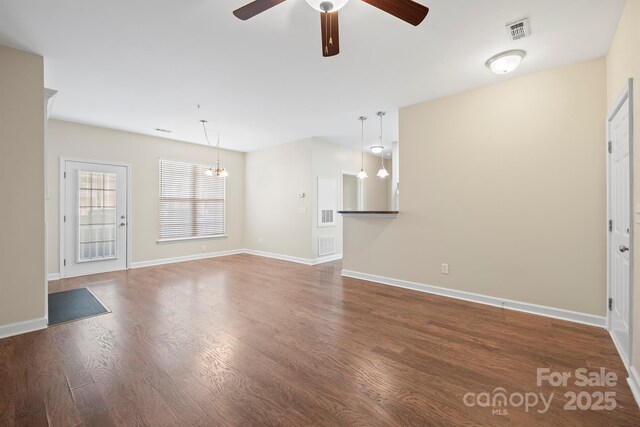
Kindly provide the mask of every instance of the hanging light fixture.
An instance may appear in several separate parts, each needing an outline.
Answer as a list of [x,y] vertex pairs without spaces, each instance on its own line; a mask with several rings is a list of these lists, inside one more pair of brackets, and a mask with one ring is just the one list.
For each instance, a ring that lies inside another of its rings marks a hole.
[[[389,176],[389,174],[384,165],[384,161],[383,157],[382,150],[380,150],[381,167],[377,174],[377,176],[381,178],[385,178]],[[386,113],[382,111],[380,111],[376,114],[380,117],[380,142],[379,146],[383,148],[383,134],[382,121],[383,117]]]
[[361,142],[362,146],[361,157],[361,169],[358,173],[356,177],[362,180],[368,177],[367,173],[364,170],[364,122],[367,118],[364,116],[360,116],[359,119],[361,122]]
[[[204,172],[207,176],[227,177],[228,173],[225,168],[220,166],[220,148],[219,146],[220,142],[220,138],[218,134],[217,145],[217,158],[215,168],[211,167]],[[207,120],[199,120],[202,124],[205,137],[209,146],[211,145],[208,136],[206,128]]]

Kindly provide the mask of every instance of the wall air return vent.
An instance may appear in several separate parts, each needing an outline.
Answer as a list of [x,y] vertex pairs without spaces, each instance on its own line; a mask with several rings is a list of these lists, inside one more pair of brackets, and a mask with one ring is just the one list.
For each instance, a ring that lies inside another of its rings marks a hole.
[[321,209],[321,223],[324,224],[333,224],[334,222],[334,211],[332,210],[323,209],[322,211]]
[[330,255],[335,253],[335,235],[328,235],[326,236],[320,236],[318,239],[318,256],[325,256]]
[[529,20],[526,18],[509,24],[508,23],[506,27],[509,33],[509,36],[512,41],[515,41],[529,36],[531,32],[530,31]]
[[321,228],[324,227],[335,227],[337,223],[335,215],[337,195],[336,192],[336,183],[335,179],[317,178],[317,227]]

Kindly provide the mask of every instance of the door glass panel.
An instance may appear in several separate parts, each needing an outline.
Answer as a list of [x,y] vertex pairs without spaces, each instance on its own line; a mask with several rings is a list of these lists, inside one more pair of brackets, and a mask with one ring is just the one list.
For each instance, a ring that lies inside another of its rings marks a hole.
[[116,258],[116,232],[117,228],[116,201],[116,174],[112,173],[85,171],[78,171],[78,202],[79,206],[77,242],[77,262],[95,261]]

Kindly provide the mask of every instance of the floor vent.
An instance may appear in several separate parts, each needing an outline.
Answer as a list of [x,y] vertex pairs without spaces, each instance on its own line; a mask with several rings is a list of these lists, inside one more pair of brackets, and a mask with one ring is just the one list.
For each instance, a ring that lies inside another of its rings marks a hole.
[[335,236],[330,235],[328,236],[320,236],[318,239],[318,252],[319,256],[323,256],[330,255],[335,253]]

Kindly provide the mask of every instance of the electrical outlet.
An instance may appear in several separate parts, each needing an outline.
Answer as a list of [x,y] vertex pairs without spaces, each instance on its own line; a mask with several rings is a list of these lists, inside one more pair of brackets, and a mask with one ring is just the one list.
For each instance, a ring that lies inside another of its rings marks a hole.
[[202,245],[201,247],[201,251],[204,252],[206,251],[206,245]]
[[262,239],[260,236],[258,239],[258,244],[262,244]]
[[442,264],[441,269],[442,274],[449,274],[449,265],[447,264]]

